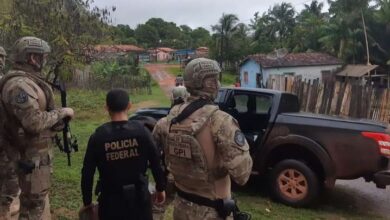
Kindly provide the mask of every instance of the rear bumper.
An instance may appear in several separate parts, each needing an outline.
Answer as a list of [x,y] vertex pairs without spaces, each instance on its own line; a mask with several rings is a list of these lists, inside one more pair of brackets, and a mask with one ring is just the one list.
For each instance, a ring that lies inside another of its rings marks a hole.
[[386,171],[381,171],[374,174],[373,178],[373,182],[375,183],[378,188],[386,188],[387,185],[390,185],[390,170],[384,170]]

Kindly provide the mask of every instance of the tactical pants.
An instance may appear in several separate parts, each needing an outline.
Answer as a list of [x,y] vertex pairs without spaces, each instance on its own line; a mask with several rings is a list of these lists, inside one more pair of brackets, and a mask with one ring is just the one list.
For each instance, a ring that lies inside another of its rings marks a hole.
[[28,173],[21,171],[19,173],[19,181],[21,190],[20,201],[21,202],[20,215],[19,220],[42,220],[51,219],[50,215],[48,198],[48,194],[50,186],[51,162],[50,158],[48,153],[41,154],[39,159],[35,158],[31,159],[37,164],[36,168],[32,170],[32,173]]
[[12,202],[18,195],[19,189],[18,178],[14,167],[5,150],[0,147],[0,219],[4,218],[5,219],[10,219],[10,206]]
[[175,197],[176,193],[174,180],[172,174],[168,174],[167,177],[166,197],[166,200],[164,204],[160,205],[153,205],[153,219],[156,220],[164,220],[166,210],[173,201]]
[[[219,217],[217,211],[213,208],[205,206],[202,206],[188,201],[178,196],[177,196],[174,201],[174,205],[173,218],[175,220],[225,220]],[[232,217],[227,217],[226,220],[233,220],[232,219]]]

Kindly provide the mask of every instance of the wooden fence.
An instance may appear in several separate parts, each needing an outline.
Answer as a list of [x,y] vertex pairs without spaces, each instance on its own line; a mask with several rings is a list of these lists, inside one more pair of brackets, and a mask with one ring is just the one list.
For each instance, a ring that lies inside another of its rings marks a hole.
[[366,85],[362,85],[357,81],[353,81],[341,82],[334,79],[324,82],[319,82],[319,80],[309,81],[304,81],[300,76],[289,76],[271,75],[267,82],[267,88],[294,93],[299,97],[301,107],[301,111],[316,113],[320,114],[335,115],[344,117],[365,118],[390,123],[390,89],[380,88],[376,88]]
[[74,73],[70,85],[73,87],[84,89],[90,89],[94,90],[97,89],[101,89],[108,90],[112,88],[123,88],[128,90],[132,94],[140,94],[146,93],[151,94],[151,78],[149,74],[131,75],[119,75],[108,77],[97,76],[87,69],[83,71],[77,70]]

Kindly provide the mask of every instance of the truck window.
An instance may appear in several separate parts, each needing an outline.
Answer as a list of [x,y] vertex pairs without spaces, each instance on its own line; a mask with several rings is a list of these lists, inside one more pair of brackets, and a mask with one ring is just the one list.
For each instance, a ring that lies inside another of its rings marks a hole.
[[248,112],[248,106],[247,108],[248,99],[248,95],[236,95],[234,96],[235,102],[236,107],[235,105],[235,107],[239,114],[240,113],[244,113]]
[[270,96],[258,96],[257,94],[256,99],[256,114],[268,114],[268,112],[272,104],[272,100]]

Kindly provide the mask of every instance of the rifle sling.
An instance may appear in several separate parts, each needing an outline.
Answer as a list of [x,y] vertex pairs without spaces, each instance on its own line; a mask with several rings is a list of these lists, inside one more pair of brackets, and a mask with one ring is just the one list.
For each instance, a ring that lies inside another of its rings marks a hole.
[[213,104],[208,100],[202,99],[198,99],[189,104],[177,117],[173,118],[171,122],[170,127],[174,124],[180,123],[191,115],[196,111],[206,105],[211,104]]

